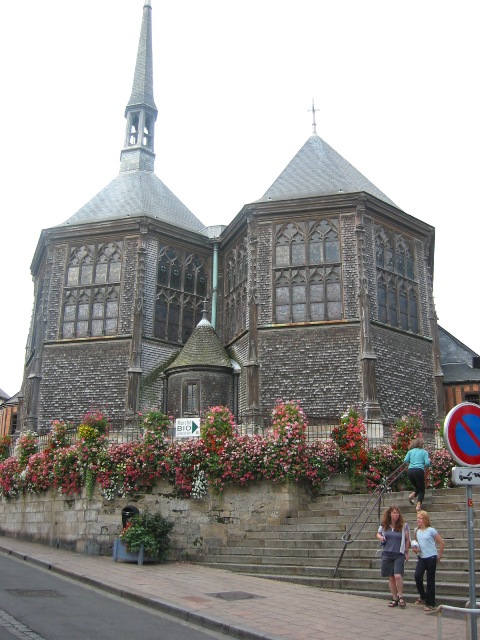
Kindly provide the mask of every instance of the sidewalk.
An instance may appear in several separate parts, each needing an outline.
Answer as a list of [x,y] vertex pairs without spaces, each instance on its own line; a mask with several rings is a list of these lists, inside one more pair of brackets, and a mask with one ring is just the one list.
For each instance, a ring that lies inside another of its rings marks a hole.
[[[369,598],[248,576],[188,563],[170,563],[139,566],[131,563],[114,563],[111,557],[83,555],[0,536],[0,551],[117,595],[234,637],[256,640],[404,640],[409,637],[433,640],[437,638],[437,615],[424,613],[423,608],[414,605],[415,594],[406,594],[407,605],[405,609],[387,607],[388,595],[386,580],[385,599]],[[442,619],[442,640],[460,640],[465,637],[465,621]]]

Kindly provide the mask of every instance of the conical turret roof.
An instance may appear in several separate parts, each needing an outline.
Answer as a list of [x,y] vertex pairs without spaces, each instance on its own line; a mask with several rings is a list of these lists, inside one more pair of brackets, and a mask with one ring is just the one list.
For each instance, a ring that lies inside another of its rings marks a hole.
[[209,367],[213,366],[233,369],[233,365],[217,335],[215,329],[204,316],[197,325],[186,343],[180,353],[171,365],[167,367],[166,371],[182,367],[189,367],[196,366]]
[[346,193],[366,192],[391,205],[396,206],[391,200],[320,137],[315,134],[310,136],[295,156],[258,202],[288,200]]

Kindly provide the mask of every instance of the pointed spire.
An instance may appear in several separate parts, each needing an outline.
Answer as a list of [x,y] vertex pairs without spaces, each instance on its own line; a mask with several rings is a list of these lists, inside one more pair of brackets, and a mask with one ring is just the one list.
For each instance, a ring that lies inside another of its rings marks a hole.
[[142,170],[153,171],[154,167],[154,124],[158,113],[153,96],[153,65],[152,42],[152,10],[150,0],[145,0],[142,23],[139,41],[135,71],[131,95],[125,111],[127,121],[124,147],[121,154],[121,166],[120,171]]

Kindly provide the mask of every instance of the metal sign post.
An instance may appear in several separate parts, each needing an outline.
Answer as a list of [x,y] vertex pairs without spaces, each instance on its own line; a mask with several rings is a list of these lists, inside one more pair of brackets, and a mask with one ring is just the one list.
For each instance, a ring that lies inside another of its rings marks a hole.
[[[444,437],[445,443],[452,456],[462,466],[452,468],[452,480],[455,485],[466,485],[466,501],[469,561],[469,600],[471,609],[477,609],[475,577],[475,558],[473,495],[472,486],[480,484],[480,467],[474,465],[480,465],[480,406],[472,403],[465,402],[458,405],[451,410],[445,419],[444,428]],[[472,615],[470,619],[470,640],[477,640],[477,617]]]

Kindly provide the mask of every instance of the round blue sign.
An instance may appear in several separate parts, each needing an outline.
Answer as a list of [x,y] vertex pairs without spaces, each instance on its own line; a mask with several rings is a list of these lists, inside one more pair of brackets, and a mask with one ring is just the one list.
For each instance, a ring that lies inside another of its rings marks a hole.
[[480,406],[476,404],[468,402],[464,402],[456,406],[450,411],[445,419],[444,426],[444,441],[453,458],[460,464],[464,466],[476,466],[480,465]]

